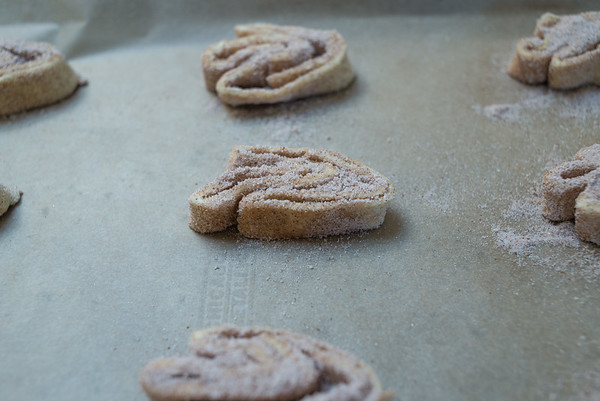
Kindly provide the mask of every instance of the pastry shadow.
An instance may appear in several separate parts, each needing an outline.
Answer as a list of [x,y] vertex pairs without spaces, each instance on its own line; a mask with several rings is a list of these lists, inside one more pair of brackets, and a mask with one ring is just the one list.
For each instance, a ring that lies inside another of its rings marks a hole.
[[326,113],[328,109],[332,109],[352,99],[357,94],[360,89],[360,83],[355,79],[349,86],[336,92],[321,95],[317,95],[281,103],[262,105],[251,105],[233,106],[225,105],[225,109],[229,117],[236,119],[254,119],[269,118],[293,114],[308,114],[316,109],[321,113]]
[[404,226],[402,217],[400,213],[393,209],[389,209],[386,214],[384,222],[379,228],[365,232],[363,235],[363,239],[369,239],[375,242],[388,242],[401,240],[404,233]]
[[215,244],[230,245],[238,243],[243,240],[247,240],[249,239],[240,234],[236,227],[232,226],[222,231],[211,233],[203,233],[193,232],[196,238],[202,240],[211,242]]

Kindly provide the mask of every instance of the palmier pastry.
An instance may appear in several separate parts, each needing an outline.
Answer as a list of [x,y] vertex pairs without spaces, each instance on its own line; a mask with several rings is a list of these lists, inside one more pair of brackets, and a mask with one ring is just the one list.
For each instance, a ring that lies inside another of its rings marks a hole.
[[575,222],[577,235],[582,239],[600,245],[600,170],[596,169],[592,174],[586,188],[576,199],[575,212]]
[[330,345],[306,336],[283,330],[262,327],[244,328],[233,326],[224,326],[194,332],[191,338],[188,355],[184,356],[158,359],[151,361],[143,368],[140,378],[141,385],[152,401],[222,401],[308,401],[312,400],[327,401],[378,401],[390,396],[382,391],[379,380],[369,366],[357,358]]
[[70,67],[56,48],[49,44],[8,39],[0,39],[0,115],[7,115],[54,103],[72,94],[80,84],[79,78]]
[[542,182],[542,214],[551,221],[559,222],[575,219],[576,230],[580,239],[600,244],[600,144],[596,144],[579,150],[572,161],[565,162],[548,170],[544,175]]
[[238,230],[247,237],[269,239],[318,237],[378,228],[383,222],[387,208],[394,194],[394,188],[387,178],[367,166],[332,151],[312,149],[259,146],[239,146],[234,148],[230,156],[226,172],[210,184],[206,185],[190,197],[190,227],[197,232],[206,233],[221,231],[237,223]]
[[0,184],[0,215],[4,214],[10,206],[14,205],[20,201],[21,192],[14,188],[5,186]]
[[559,16],[549,13],[543,14],[537,22],[534,37],[521,39],[517,45],[515,53],[507,69],[509,75],[518,80],[530,84],[539,84],[547,82],[549,88],[564,89],[574,88],[587,84],[593,84],[600,85],[600,12],[587,12],[583,14]]
[[278,103],[309,96],[327,93],[343,89],[351,83],[355,76],[346,53],[346,43],[338,32],[267,24],[236,25],[235,30],[238,39],[219,42],[209,47],[202,55],[202,63],[206,87],[210,91],[215,92],[222,101],[231,105]]

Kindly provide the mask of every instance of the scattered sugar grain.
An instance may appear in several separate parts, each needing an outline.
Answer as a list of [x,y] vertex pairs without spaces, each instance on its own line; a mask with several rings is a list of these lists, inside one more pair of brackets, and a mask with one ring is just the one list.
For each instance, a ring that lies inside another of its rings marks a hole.
[[521,125],[535,124],[534,114],[552,109],[560,118],[574,118],[584,121],[590,118],[594,118],[594,124],[597,125],[598,109],[600,102],[600,91],[595,87],[586,87],[571,91],[556,91],[543,87],[530,87],[520,100],[514,103],[508,103],[483,105],[473,105],[472,109],[477,113],[483,115],[492,120]]
[[511,229],[502,229],[498,226],[493,227],[496,237],[496,241],[498,245],[520,256],[528,255],[532,248],[545,245],[554,246],[563,245],[561,246],[579,247],[580,243],[575,233],[574,225],[568,222],[557,225],[550,225],[546,227],[538,227],[532,232],[520,233],[516,232]]
[[516,255],[520,264],[528,260],[558,272],[569,272],[590,281],[597,281],[600,277],[600,247],[583,242],[577,237],[574,223],[570,221],[557,224],[548,221],[541,215],[541,200],[535,191],[531,196],[513,200],[509,207],[501,213],[501,221],[491,225],[495,246]]

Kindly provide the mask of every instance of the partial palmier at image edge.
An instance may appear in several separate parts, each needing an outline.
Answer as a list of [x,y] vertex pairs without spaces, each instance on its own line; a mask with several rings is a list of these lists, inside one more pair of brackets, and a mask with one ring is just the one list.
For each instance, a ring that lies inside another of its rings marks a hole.
[[55,47],[47,43],[39,42],[32,42],[3,38],[0,41],[0,104],[0,116],[10,115],[35,108],[55,103],[73,94],[78,87],[87,84],[73,70]]
[[286,330],[261,327],[220,326],[194,332],[191,337],[188,354],[182,356],[156,359],[145,365],[140,375],[141,386],[152,401],[183,401],[187,400],[204,401],[234,400],[255,401],[297,401],[317,399],[324,401],[381,401],[390,397],[391,393],[382,391],[382,387],[372,368],[359,359],[324,342]]

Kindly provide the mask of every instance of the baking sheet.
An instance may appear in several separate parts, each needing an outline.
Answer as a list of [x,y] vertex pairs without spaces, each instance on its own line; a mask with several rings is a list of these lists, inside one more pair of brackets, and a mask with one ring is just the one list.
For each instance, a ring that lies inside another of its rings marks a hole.
[[[184,352],[191,330],[224,323],[284,327],[334,344],[368,361],[397,400],[591,400],[600,398],[599,251],[581,242],[553,245],[532,205],[532,194],[545,168],[598,141],[599,94],[597,87],[557,93],[516,83],[503,72],[517,38],[531,34],[537,16],[548,9],[532,3],[518,10],[512,3],[480,2],[441,6],[378,2],[369,7],[358,2],[278,3],[263,1],[238,3],[176,2],[169,7],[159,2],[62,2],[4,4],[0,35],[54,42],[68,57],[73,68],[90,82],[72,97],[56,105],[0,121],[0,183],[17,185],[24,193],[21,203],[0,218],[0,399],[89,400],[121,399],[145,400],[137,378],[147,359]],[[372,166],[392,180],[398,193],[381,228],[367,233],[310,240],[267,242],[245,239],[234,230],[212,235],[198,235],[187,227],[187,196],[222,172],[231,148],[242,143],[330,148]],[[267,107],[228,108],[204,89],[200,62],[201,52],[210,44],[233,35],[233,24],[255,20],[339,30],[345,38],[358,78],[350,88],[340,93]],[[588,3],[566,3],[551,10],[577,12],[590,8]]]

